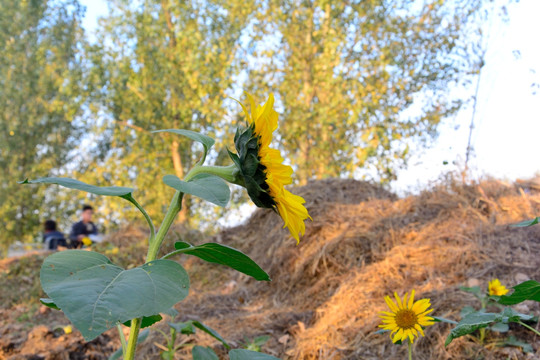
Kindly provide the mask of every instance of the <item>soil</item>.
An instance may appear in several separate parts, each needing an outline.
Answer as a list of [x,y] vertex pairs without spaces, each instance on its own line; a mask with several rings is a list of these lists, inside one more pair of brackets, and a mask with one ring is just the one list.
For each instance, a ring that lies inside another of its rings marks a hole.
[[[212,238],[180,228],[171,235],[171,241],[181,238],[194,244],[217,242],[235,247],[251,257],[272,276],[272,282],[259,282],[226,268],[187,257],[178,259],[190,273],[192,286],[189,297],[175,307],[180,314],[153,325],[148,338],[139,348],[137,359],[159,359],[166,341],[160,331],[169,333],[167,321],[199,320],[217,331],[234,347],[245,347],[257,337],[267,335],[269,339],[262,347],[262,351],[283,359],[406,359],[406,347],[393,345],[388,335],[374,334],[380,324],[379,311],[385,310],[384,296],[416,290],[417,298],[431,298],[433,315],[459,321],[461,309],[466,306],[480,307],[477,299],[459,289],[460,285],[486,287],[489,280],[497,277],[507,288],[528,279],[540,279],[540,225],[524,228],[513,228],[508,225],[540,215],[540,191],[526,181],[509,184],[493,179],[466,186],[451,179],[417,195],[400,198],[379,186],[360,181],[331,179],[315,182],[292,191],[303,196],[314,222],[307,222],[306,234],[298,245],[282,227],[282,221],[273,211],[257,210],[244,225],[224,230]],[[77,329],[67,335],[62,328],[70,323],[62,313],[40,305],[38,299],[44,295],[39,287],[39,268],[46,254],[36,253],[0,261],[0,359],[105,359],[121,345],[115,329],[111,329],[91,342],[85,342]],[[475,335],[459,338],[445,349],[444,342],[452,326],[443,322],[425,329],[425,336],[414,342],[415,359],[540,359],[540,338],[522,327],[512,324],[508,333],[488,332],[483,345]],[[106,251],[118,246],[123,251],[110,257],[112,261],[127,267],[140,264],[144,252],[145,232],[133,226],[113,235],[97,250]],[[175,354],[177,359],[190,359],[189,349],[192,344],[211,346],[223,359],[227,359],[224,347],[206,334],[201,332],[188,336],[179,336],[177,343],[187,345]],[[533,346],[533,353],[526,353],[519,347],[497,346],[510,335]],[[515,307],[517,311],[540,315],[540,303],[526,302]]]

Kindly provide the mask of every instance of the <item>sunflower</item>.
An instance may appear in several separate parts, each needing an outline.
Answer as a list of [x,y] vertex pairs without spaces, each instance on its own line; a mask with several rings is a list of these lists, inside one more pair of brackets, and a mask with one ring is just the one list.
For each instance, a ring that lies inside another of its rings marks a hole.
[[489,295],[501,296],[506,294],[510,291],[505,286],[500,283],[499,279],[494,279],[489,282],[488,290],[489,288]]
[[[248,106],[239,102],[247,118],[247,128],[242,130],[238,129],[235,136],[235,147],[238,154],[229,153],[239,170],[249,196],[257,207],[270,208],[278,212],[292,236],[299,242],[299,237],[305,233],[305,227],[304,220],[310,217],[304,205],[305,201],[302,197],[291,193],[283,187],[292,183],[293,168],[283,164],[284,160],[279,151],[270,147],[274,132],[278,126],[278,113],[273,109],[274,99],[272,93],[264,105],[257,105],[251,95],[246,93],[249,102]],[[249,105],[251,112],[247,110]]]
[[[415,291],[412,289],[411,296],[407,301],[408,293],[404,294],[403,302],[395,292],[394,295],[398,305],[388,296],[384,297],[386,302],[391,311],[390,312],[384,311],[380,315],[384,324],[378,326],[384,329],[391,331],[390,336],[394,343],[408,339],[412,345],[415,336],[418,337],[420,333],[424,337],[423,327],[433,325],[434,321],[432,317],[426,316],[434,310],[428,309],[431,305],[429,299],[414,300]],[[391,336],[395,334],[393,338]]]

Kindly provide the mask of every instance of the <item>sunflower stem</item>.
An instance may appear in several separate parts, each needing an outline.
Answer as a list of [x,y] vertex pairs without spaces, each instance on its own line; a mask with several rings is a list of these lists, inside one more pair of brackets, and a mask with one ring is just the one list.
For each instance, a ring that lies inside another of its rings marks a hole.
[[410,340],[408,342],[408,359],[411,360],[412,360],[412,344]]
[[526,324],[521,321],[518,321],[519,324],[534,332],[536,335],[540,336],[540,332],[538,331],[532,327]]

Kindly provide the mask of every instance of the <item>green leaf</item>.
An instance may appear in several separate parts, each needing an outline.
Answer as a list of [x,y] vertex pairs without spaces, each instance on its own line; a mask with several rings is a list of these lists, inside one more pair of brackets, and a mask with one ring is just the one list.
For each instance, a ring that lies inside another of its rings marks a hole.
[[189,138],[202,144],[204,148],[204,154],[201,163],[203,163],[206,156],[211,147],[215,144],[215,140],[212,138],[197,132],[189,130],[183,129],[165,129],[161,130],[152,131],[152,133],[165,132],[173,133],[185,136]]
[[528,321],[532,321],[536,318],[532,315],[523,314],[518,312],[509,307],[505,307],[501,314],[503,316],[502,317],[501,321],[505,323],[511,322]]
[[125,270],[111,263],[108,258],[98,253],[80,250],[69,250],[53,254],[44,260],[40,274],[42,287],[56,305],[62,309],[66,315],[79,330],[87,341],[93,339],[119,322],[122,323],[130,319],[158,314],[165,311],[187,296],[189,285],[188,275],[181,265],[173,261],[165,260],[156,260],[133,269]]
[[168,323],[169,326],[179,333],[190,335],[195,333],[195,327],[205,332],[219,341],[228,349],[231,347],[229,345],[216,331],[209,327],[198,321],[190,320],[190,321],[178,323]]
[[432,316],[435,322],[443,322],[456,325],[459,323],[453,320],[447,319],[442,317]]
[[229,356],[230,360],[280,360],[280,359],[270,355],[258,352],[242,349],[237,349],[229,351]]
[[517,340],[514,336],[510,336],[510,337],[500,344],[498,345],[501,346],[512,346],[521,347],[524,353],[532,353],[533,351],[533,347],[529,344],[525,342]]
[[[108,360],[116,360],[121,359],[121,358],[123,354],[122,347],[118,348],[114,353],[109,356]],[[140,332],[137,339],[137,344],[139,344],[145,341],[149,334],[149,330],[147,329]]]
[[509,329],[509,325],[506,323],[496,323],[489,327],[490,330],[497,332],[503,333],[508,331]]
[[181,333],[186,335],[190,335],[195,333],[195,329],[193,328],[193,324],[192,320],[187,322],[177,323],[168,323],[169,326],[174,329],[177,333]]
[[73,179],[69,178],[51,177],[45,177],[34,180],[30,180],[26,179],[18,183],[23,184],[56,184],[67,188],[79,190],[98,195],[109,196],[119,196],[121,197],[126,196],[132,193],[134,189],[126,187],[118,187],[114,186],[100,187],[92,185],[87,184],[83,182]]
[[528,220],[515,224],[509,225],[512,227],[526,227],[534,225],[539,223],[540,221],[540,217],[536,217],[535,219]]
[[[143,317],[141,323],[141,328],[145,328],[150,326],[162,320],[162,316],[158,314],[157,315],[147,316]],[[127,321],[122,324],[128,327],[131,327],[131,320]]]
[[196,196],[222,207],[226,206],[230,198],[230,189],[224,180],[216,176],[208,174],[198,174],[189,181],[187,182],[181,180],[174,175],[168,175],[164,176],[163,180],[165,184],[175,189],[184,193]]
[[175,248],[184,250],[183,253],[195,256],[212,263],[216,263],[227,266],[252,277],[260,281],[271,281],[269,275],[245,254],[231,247],[215,243],[208,243],[196,246],[192,246],[184,242],[175,242]]
[[192,354],[193,360],[219,360],[218,356],[215,353],[211,348],[207,347],[198,346],[194,346],[192,350]]
[[483,292],[481,288],[477,286],[470,287],[466,287],[460,286],[459,289],[466,292],[471,293],[475,295],[480,296]]
[[470,306],[466,306],[461,310],[460,314],[462,318],[471,313],[476,312],[476,309]]
[[216,331],[209,327],[203,324],[198,321],[192,321],[193,325],[199,329],[205,332],[219,341],[228,349],[230,349],[229,345]]
[[487,313],[481,312],[475,312],[469,314],[465,316],[451,332],[447,338],[445,342],[445,346],[448,346],[454,339],[471,333],[481,328],[485,328],[490,324],[496,321],[500,321],[502,317],[500,314]]
[[527,300],[532,300],[540,302],[540,283],[534,280],[528,280],[513,287],[514,291],[511,295],[505,295],[501,296],[498,302],[504,305],[512,305],[520,303]]
[[40,302],[44,305],[50,308],[57,310],[61,310],[54,302],[52,299],[46,298],[40,298]]

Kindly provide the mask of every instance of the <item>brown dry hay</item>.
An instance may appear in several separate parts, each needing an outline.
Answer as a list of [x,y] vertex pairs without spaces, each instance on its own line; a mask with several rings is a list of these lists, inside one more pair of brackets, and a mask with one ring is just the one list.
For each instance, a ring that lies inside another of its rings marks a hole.
[[[397,292],[400,296],[414,288],[418,297],[429,297],[438,316],[459,320],[459,310],[466,305],[478,305],[472,297],[457,289],[472,279],[484,286],[495,276],[510,287],[524,278],[540,278],[540,227],[520,229],[509,228],[507,224],[533,217],[540,213],[538,198],[535,194],[526,194],[518,188],[491,180],[470,186],[464,186],[451,182],[420,194],[401,199],[377,186],[352,180],[325,180],[315,182],[296,191],[307,199],[307,206],[314,220],[307,225],[306,235],[297,247],[282,226],[281,219],[270,211],[258,210],[245,225],[225,230],[213,240],[236,247],[248,254],[274,278],[271,283],[258,283],[244,276],[235,276],[231,272],[212,267],[223,283],[211,282],[202,288],[194,282],[194,293],[182,303],[180,319],[197,318],[214,327],[235,344],[241,343],[243,338],[269,334],[273,337],[264,349],[277,356],[293,359],[363,359],[404,358],[406,348],[392,345],[388,336],[372,334],[380,323],[378,312],[385,309],[384,296]],[[478,346],[467,339],[458,339],[445,350],[443,344],[451,327],[445,324],[437,324],[427,329],[426,336],[415,343],[415,354],[417,359],[526,358],[519,349]],[[513,334],[538,346],[538,340],[527,331],[516,329]],[[190,272],[209,267],[195,260],[185,264]],[[198,339],[208,346],[216,342],[203,336]],[[527,309],[539,314],[537,304],[528,304]],[[227,282],[232,275],[234,282]]]
[[[527,228],[509,228],[508,224],[540,215],[540,197],[533,187],[525,188],[491,180],[468,186],[448,181],[418,195],[400,199],[378,186],[359,181],[330,179],[315,182],[294,191],[305,197],[314,222],[308,222],[305,236],[297,247],[276,214],[267,210],[257,210],[246,224],[223,231],[213,239],[204,239],[200,233],[176,229],[177,234],[191,243],[220,242],[240,249],[250,256],[271,275],[273,282],[259,282],[221,266],[206,263],[196,258],[180,258],[191,277],[190,295],[176,307],[180,314],[174,321],[199,320],[215,329],[235,347],[242,346],[245,340],[262,335],[272,336],[262,350],[284,359],[405,359],[406,348],[393,345],[387,335],[374,335],[380,322],[377,312],[385,309],[384,296],[397,292],[400,296],[414,288],[418,298],[427,297],[431,299],[434,315],[459,320],[459,311],[466,305],[478,306],[477,300],[457,288],[461,285],[486,285],[489,280],[496,277],[509,287],[528,278],[540,279],[540,225]],[[511,334],[532,344],[537,354],[525,356],[519,348],[496,348],[493,343],[504,336],[488,332],[487,346],[478,345],[469,338],[456,339],[446,350],[443,345],[451,327],[445,323],[426,328],[426,337],[415,341],[415,359],[540,359],[540,340],[528,330],[512,325]],[[110,259],[126,266],[140,263],[144,255],[146,232],[133,226],[109,237],[112,243],[135,256],[123,252]],[[147,341],[141,345],[138,359],[157,359],[160,351],[156,344],[165,345],[164,337],[153,330]],[[191,338],[181,337],[179,341],[213,347],[223,359],[227,358],[225,348],[204,333]],[[519,311],[540,315],[540,306],[536,303],[526,303],[515,308]],[[178,352],[178,359],[190,359],[189,347]],[[166,322],[162,321],[154,326],[168,333]],[[113,340],[113,347],[120,345],[118,340]],[[171,241],[179,236],[171,233]]]

